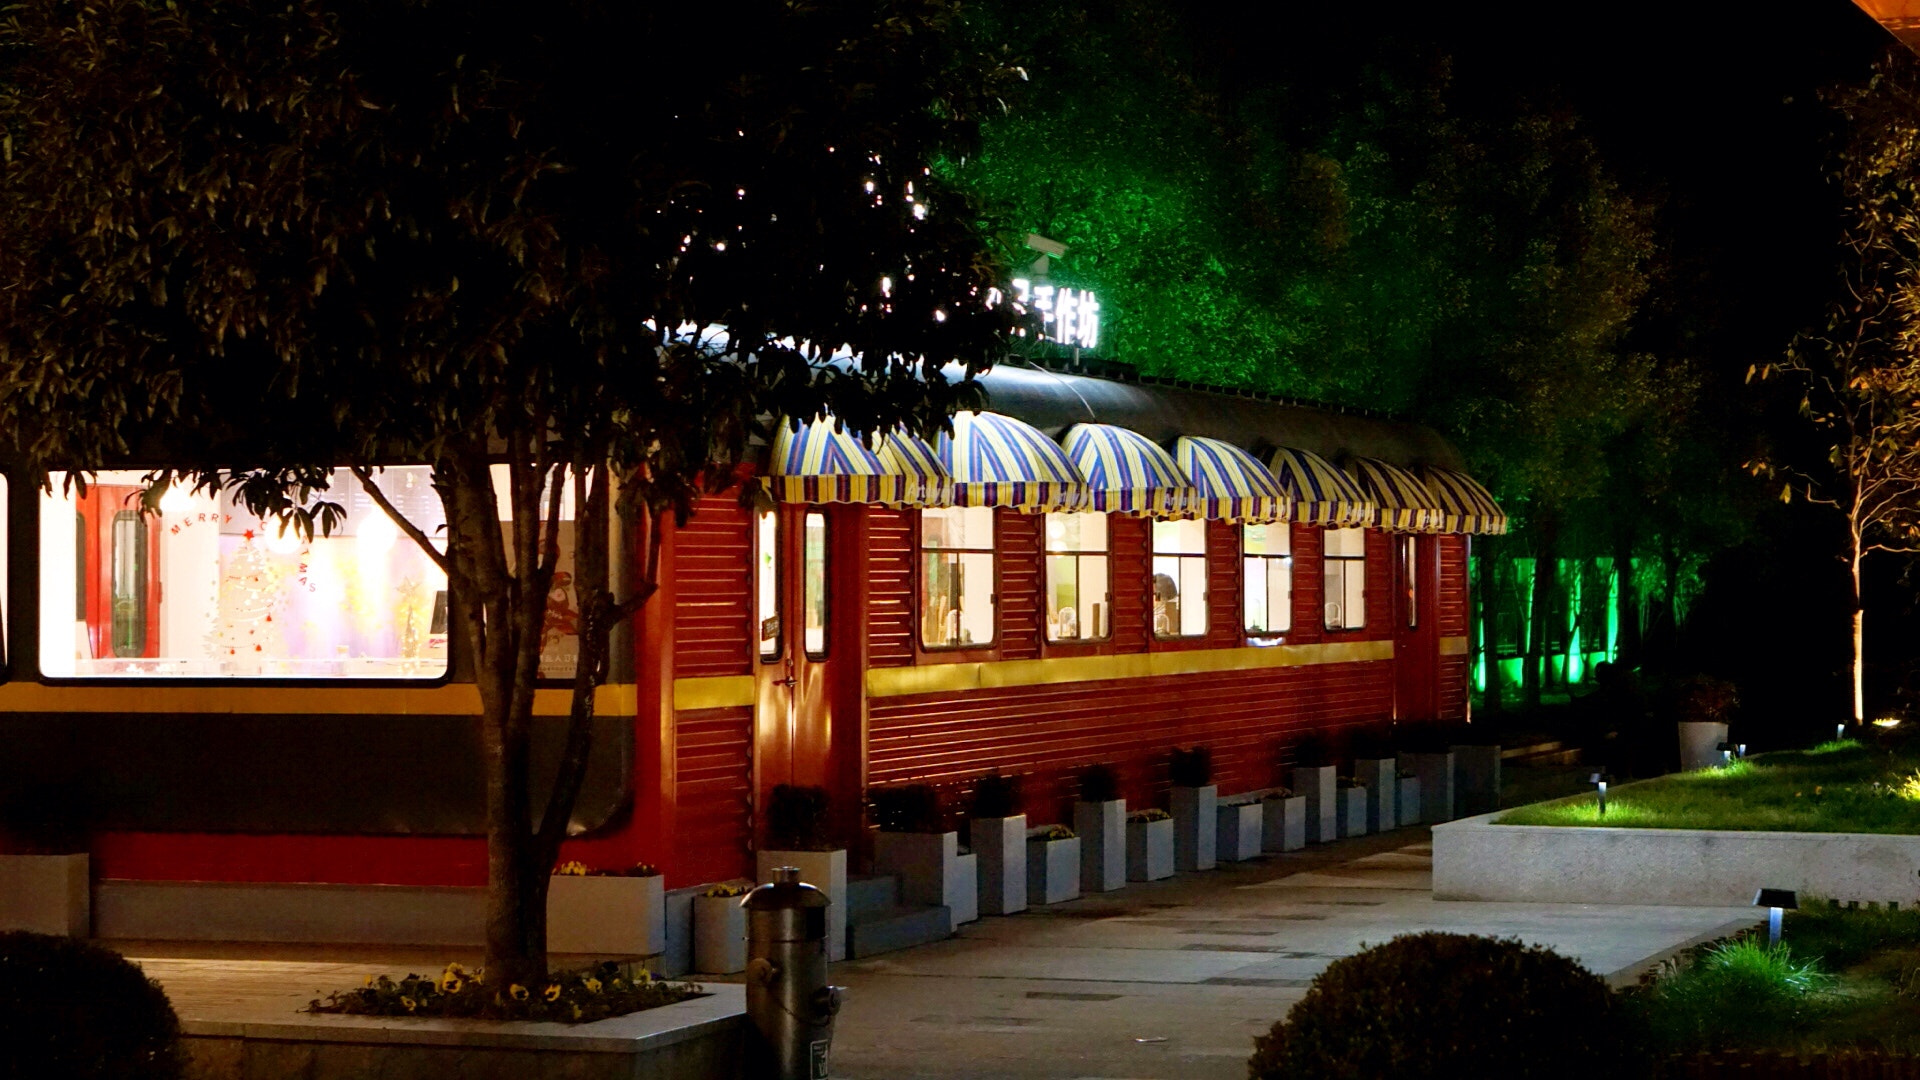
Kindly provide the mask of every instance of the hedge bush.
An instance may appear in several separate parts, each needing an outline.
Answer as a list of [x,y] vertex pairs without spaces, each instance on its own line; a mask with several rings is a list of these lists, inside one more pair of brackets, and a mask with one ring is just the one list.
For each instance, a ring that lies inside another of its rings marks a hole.
[[1624,1014],[1604,981],[1554,952],[1507,939],[1429,932],[1402,936],[1333,963],[1315,981],[1304,998],[1265,1036],[1259,1037],[1248,1069],[1252,1080],[1323,1080],[1381,1077],[1409,1080],[1471,1076],[1568,1080],[1621,1076],[1632,1057]]
[[75,1080],[178,1080],[182,1075],[178,1020],[162,988],[119,954],[84,941],[24,932],[0,932],[0,1075]]

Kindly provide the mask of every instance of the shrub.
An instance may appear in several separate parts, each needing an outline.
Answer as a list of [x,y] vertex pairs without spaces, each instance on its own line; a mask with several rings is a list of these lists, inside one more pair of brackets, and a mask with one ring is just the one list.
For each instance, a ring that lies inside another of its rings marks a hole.
[[829,796],[824,788],[782,784],[774,787],[768,809],[768,828],[770,848],[774,850],[832,850],[836,845],[830,840],[831,830],[828,819]]
[[1117,772],[1112,766],[1104,764],[1093,764],[1084,768],[1080,775],[1080,800],[1088,802],[1107,802],[1121,798]]
[[1580,1080],[1621,1075],[1627,1056],[1624,1017],[1606,983],[1559,954],[1512,940],[1431,932],[1402,936],[1331,964],[1270,1034],[1259,1038],[1248,1068],[1252,1080],[1387,1077],[1406,1080],[1468,1076]]
[[872,822],[882,830],[892,832],[933,833],[943,831],[938,794],[931,785],[916,784],[870,789],[868,793]]
[[1188,749],[1173,748],[1169,774],[1173,785],[1183,787],[1202,787],[1212,782],[1213,771],[1210,746],[1197,745]]
[[1751,938],[1716,944],[1704,950],[1690,966],[1658,980],[1634,996],[1650,1033],[1665,1048],[1681,1050],[1761,1047],[1793,1044],[1798,1036],[1814,1029],[1833,1004],[1829,996],[1835,979],[1821,972],[1813,961],[1796,960],[1788,945],[1769,946]]
[[0,1074],[24,1077],[59,1077],[65,1080],[177,1080],[182,1074],[178,1020],[163,990],[132,963],[105,948],[67,938],[19,932],[0,934]]
[[1160,808],[1146,808],[1129,812],[1126,819],[1130,823],[1150,823],[1160,821],[1171,820],[1171,814]]
[[1001,818],[1014,816],[1023,812],[1024,802],[1021,782],[1019,776],[1005,776],[995,771],[979,777],[975,783],[971,813],[975,818]]

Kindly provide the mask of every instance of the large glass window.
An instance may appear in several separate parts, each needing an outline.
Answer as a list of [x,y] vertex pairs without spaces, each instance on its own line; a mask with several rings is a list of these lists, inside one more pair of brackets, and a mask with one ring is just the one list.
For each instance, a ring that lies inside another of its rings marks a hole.
[[1249,636],[1272,636],[1286,633],[1291,627],[1292,589],[1292,565],[1289,523],[1243,524],[1243,567],[1244,629]]
[[[572,474],[562,472],[559,481],[562,486],[556,535],[559,550],[549,591],[542,631],[541,655],[538,676],[544,679],[573,679],[578,667],[581,600],[575,577],[576,515]],[[513,514],[510,471],[506,464],[491,466],[497,514],[508,551],[514,549]],[[552,479],[537,501],[542,513],[549,504]],[[444,622],[444,611],[438,620]]]
[[1403,584],[1404,622],[1407,630],[1417,629],[1419,617],[1417,538],[1408,534],[1399,539],[1401,571]]
[[1348,630],[1364,628],[1365,621],[1365,530],[1356,528],[1326,530],[1323,557],[1325,616],[1325,627],[1330,630]]
[[1110,592],[1107,520],[1105,513],[1050,513],[1045,516],[1046,604],[1045,614],[1048,640],[1058,642],[1102,640],[1110,636]]
[[929,648],[980,647],[994,641],[994,527],[992,507],[958,507],[921,510],[921,583],[920,612],[922,644]]
[[1207,593],[1206,526],[1202,519],[1153,522],[1152,592],[1153,596],[1153,629],[1158,638],[1202,637],[1207,631]]
[[779,534],[776,512],[767,509],[758,515],[756,525],[756,583],[759,647],[760,658],[764,662],[776,661],[782,654],[782,631],[779,562]]
[[[163,497],[156,515],[139,510],[140,471],[101,472],[83,495],[65,490],[65,475],[52,475],[52,492],[42,496],[40,537],[41,613],[40,661],[44,674],[57,677],[431,678],[444,674],[447,664],[446,579],[437,567],[370,498],[352,475],[341,469],[324,497],[345,507],[345,520],[329,534],[309,541],[249,514],[226,494],[195,494],[176,488]],[[443,545],[444,516],[426,467],[389,468],[377,478],[380,488],[401,514]]]
[[828,558],[828,529],[825,515],[819,511],[805,514],[804,535],[803,599],[805,612],[805,650],[809,656],[820,657],[827,653],[828,602],[827,574]]

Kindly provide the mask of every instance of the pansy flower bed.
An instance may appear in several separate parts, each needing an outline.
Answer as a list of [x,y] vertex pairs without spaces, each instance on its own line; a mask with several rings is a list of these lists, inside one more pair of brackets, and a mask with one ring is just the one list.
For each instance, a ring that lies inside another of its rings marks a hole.
[[675,1003],[705,994],[700,985],[656,980],[648,970],[616,962],[605,962],[585,968],[556,972],[539,985],[498,985],[484,980],[484,972],[470,970],[453,962],[438,976],[411,974],[397,980],[388,975],[369,976],[364,987],[330,993],[325,1000],[310,1001],[308,1012],[389,1017],[405,1016],[588,1023]]

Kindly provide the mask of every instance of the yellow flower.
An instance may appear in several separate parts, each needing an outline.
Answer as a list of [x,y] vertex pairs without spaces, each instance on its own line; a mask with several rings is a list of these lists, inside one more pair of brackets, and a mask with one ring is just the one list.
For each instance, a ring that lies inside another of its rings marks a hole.
[[529,992],[525,986],[516,983],[509,986],[509,993],[514,1001],[521,1002],[528,1000]]
[[416,1011],[417,1003],[413,998],[408,996],[402,996],[400,999],[401,1004],[410,1012]]
[[466,971],[457,963],[450,963],[438,982],[438,989],[444,994],[458,994],[464,985]]
[[365,977],[364,986],[370,988],[374,986],[377,978],[372,974],[369,974]]
[[582,1011],[579,1005],[576,1004],[571,1007],[571,1018],[577,1021],[582,1018]]
[[588,869],[584,863],[579,861],[569,861],[559,865],[555,871],[557,875],[574,876],[584,876],[588,873]]
[[587,991],[592,994],[599,994],[602,990],[602,983],[598,980],[592,977],[588,977],[583,980],[582,984]]
[[544,993],[545,1001],[552,1002],[558,1000],[561,994],[562,990],[561,984],[556,982],[548,985]]

